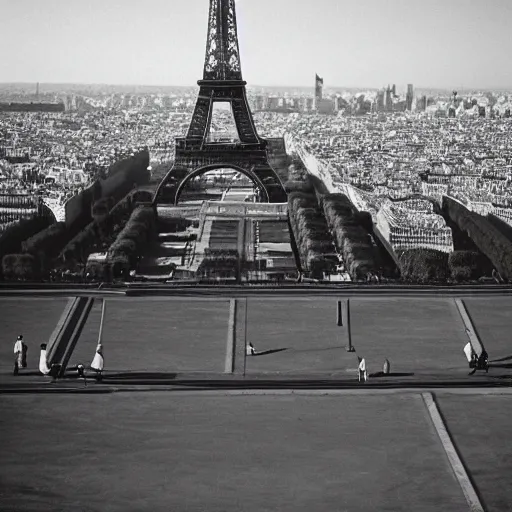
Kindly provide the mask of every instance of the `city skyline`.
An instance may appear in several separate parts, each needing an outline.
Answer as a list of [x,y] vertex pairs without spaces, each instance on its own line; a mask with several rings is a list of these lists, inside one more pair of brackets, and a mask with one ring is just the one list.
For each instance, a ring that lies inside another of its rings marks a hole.
[[[512,87],[512,71],[505,66],[512,44],[507,35],[506,21],[512,13],[512,6],[505,0],[494,0],[490,2],[455,0],[446,5],[439,0],[419,1],[389,0],[383,5],[375,0],[365,0],[359,3],[322,0],[315,2],[315,16],[311,16],[310,2],[302,1],[243,0],[236,3],[242,67],[245,79],[253,86],[281,87],[309,87],[315,72],[325,77],[325,87],[378,88],[393,82],[403,88],[410,82],[421,88],[504,89]],[[110,0],[104,3],[92,0],[85,9],[79,3],[60,0],[47,0],[43,6],[33,0],[21,0],[16,3],[0,0],[1,12],[9,19],[23,23],[10,23],[0,35],[4,47],[8,47],[0,77],[1,83],[70,83],[175,86],[192,86],[202,76],[208,5],[207,0],[194,0],[186,3],[161,0]],[[274,33],[276,37],[261,37],[262,33]]]

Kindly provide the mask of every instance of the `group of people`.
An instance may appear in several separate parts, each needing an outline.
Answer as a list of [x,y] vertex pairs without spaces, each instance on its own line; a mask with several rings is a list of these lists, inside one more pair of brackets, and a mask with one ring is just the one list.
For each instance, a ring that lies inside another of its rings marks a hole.
[[[28,347],[23,340],[23,335],[19,335],[14,345],[14,357],[15,355],[13,375],[18,375],[20,368],[27,368],[27,357]],[[47,357],[47,343],[40,344],[39,372],[43,375],[50,376],[55,380],[60,372],[60,366],[56,365],[49,365]],[[98,343],[94,357],[92,362],[89,368],[94,372],[97,381],[101,381],[104,366],[103,347],[101,343]],[[79,364],[76,368],[78,376],[85,379],[85,369],[83,365]]]

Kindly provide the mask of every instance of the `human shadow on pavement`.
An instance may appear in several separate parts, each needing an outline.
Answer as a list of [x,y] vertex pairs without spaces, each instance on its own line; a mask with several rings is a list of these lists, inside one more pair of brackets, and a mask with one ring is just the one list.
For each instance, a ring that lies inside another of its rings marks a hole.
[[142,379],[147,380],[172,380],[176,379],[178,374],[174,372],[144,372],[140,371],[138,372],[124,372],[103,374],[103,382],[109,382],[115,380],[127,380],[125,381],[134,380],[138,380]]
[[[38,370],[30,370],[20,369],[19,373],[15,376],[17,377],[34,376],[42,376],[43,374]],[[8,372],[12,375],[12,371]]]
[[512,369],[512,363],[499,364],[493,363],[489,363],[489,369],[492,368],[493,368]]
[[280,349],[276,349],[264,351],[255,352],[255,353],[251,355],[251,357],[255,357],[267,355],[277,353],[288,350],[287,348],[284,348]]
[[413,373],[396,373],[392,372],[388,373],[387,374],[381,371],[382,372],[378,372],[371,374],[369,374],[369,377],[373,378],[380,377],[408,377],[416,375],[412,372]]
[[506,361],[512,360],[512,356],[507,356],[502,358],[491,360],[490,359],[489,363],[498,363]]

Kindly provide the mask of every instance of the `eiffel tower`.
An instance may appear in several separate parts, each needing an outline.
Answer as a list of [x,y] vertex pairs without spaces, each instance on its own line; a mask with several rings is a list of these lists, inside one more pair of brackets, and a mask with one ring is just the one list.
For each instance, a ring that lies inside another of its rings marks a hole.
[[[267,155],[267,141],[258,135],[248,103],[246,93],[246,83],[242,78],[236,19],[235,0],[210,0],[207,40],[203,79],[197,82],[200,88],[191,122],[186,137],[175,139],[175,163],[161,183],[155,196],[155,203],[162,205],[176,204],[185,185],[191,178],[212,170],[222,168],[234,169],[248,176],[259,190],[259,196],[263,202],[284,203],[287,199],[286,193],[279,178],[269,162]],[[238,134],[238,142],[214,142],[209,139],[213,110],[215,102],[229,102]]]

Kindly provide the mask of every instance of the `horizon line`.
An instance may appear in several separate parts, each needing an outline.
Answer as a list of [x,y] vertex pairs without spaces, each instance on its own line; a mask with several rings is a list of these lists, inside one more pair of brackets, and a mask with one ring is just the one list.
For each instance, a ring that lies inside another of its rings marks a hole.
[[[34,84],[45,85],[64,85],[87,86],[131,87],[155,87],[194,88],[198,87],[198,84],[190,85],[162,84],[144,84],[93,82],[49,82],[27,81],[1,81],[0,85],[30,85]],[[415,89],[454,90],[471,90],[469,91],[480,90],[486,91],[493,90],[510,90],[512,93],[512,85],[508,86],[435,86],[413,85]],[[381,90],[387,86],[382,86],[378,87],[374,86],[324,85],[324,89],[349,89],[372,90]],[[247,84],[247,88],[272,88],[276,87],[283,88],[309,88],[314,90],[315,85],[276,85]],[[395,83],[399,88],[404,85]]]

